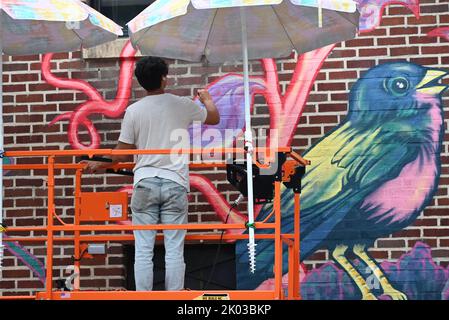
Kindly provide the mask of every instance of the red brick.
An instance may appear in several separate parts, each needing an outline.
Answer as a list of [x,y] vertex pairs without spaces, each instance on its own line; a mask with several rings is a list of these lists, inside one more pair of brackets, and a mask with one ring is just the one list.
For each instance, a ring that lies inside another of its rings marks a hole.
[[3,70],[4,72],[13,71],[27,71],[29,67],[30,66],[26,63],[14,63],[8,64],[7,62],[5,65],[4,63]]
[[434,15],[426,15],[428,16],[421,15],[418,20],[415,16],[411,16],[407,17],[407,24],[409,25],[414,24],[418,25],[423,24],[430,24],[435,25],[436,23],[436,16]]
[[12,59],[12,61],[27,61],[25,62],[34,61],[38,61],[40,60],[40,56],[38,55],[30,55],[20,56],[16,55],[11,57]]
[[320,104],[319,107],[319,112],[340,112],[347,111],[347,104],[337,104],[333,103],[335,104]]
[[414,35],[418,34],[418,28],[414,27],[396,27],[394,28],[390,28],[390,35]]
[[387,49],[385,48],[375,48],[371,49],[360,49],[359,52],[359,56],[363,57],[380,56],[384,56],[388,54]]
[[388,259],[388,251],[372,250],[370,250],[370,256],[374,259]]
[[[393,56],[416,55],[417,54],[419,54],[419,48],[415,47],[398,47],[396,48],[390,48],[390,54]],[[424,51],[424,48],[423,49]]]
[[[0,288],[3,289],[14,289],[16,288],[16,284],[15,281],[10,281],[2,280],[0,283]],[[4,292],[2,293],[6,293],[8,292]]]
[[124,275],[124,270],[121,268],[95,268],[94,271],[94,275],[97,276],[120,276]]
[[380,248],[400,248],[405,247],[405,241],[403,240],[387,239],[385,240],[379,240],[377,243],[377,247]]
[[346,85],[343,83],[320,83],[322,84],[318,84],[318,90],[321,91],[325,91],[330,90],[335,91],[342,90],[346,90]]
[[23,288],[36,289],[41,288],[44,286],[41,281],[37,280],[21,280],[19,281],[18,282],[18,288]]
[[345,79],[353,79],[357,78],[357,72],[353,71],[342,71],[338,72],[330,72],[329,74],[329,78],[330,80]]
[[92,287],[98,289],[102,289],[106,287],[106,280],[104,279],[81,279],[80,284],[81,286],[85,288],[88,287]]
[[447,4],[443,4],[437,5],[433,3],[431,4],[433,5],[424,5],[420,6],[420,10],[421,14],[430,13],[434,15],[438,13],[446,13],[448,12],[448,8]]
[[16,115],[15,117],[15,121],[19,123],[27,123],[38,122],[42,122],[43,120],[43,116],[38,114],[27,114],[25,115]]
[[356,55],[356,50],[352,49],[335,49],[335,50],[331,52],[330,57],[334,59],[336,58],[353,57]]
[[429,44],[434,43],[438,40],[437,39],[432,37],[416,36],[417,37],[409,37],[409,40],[410,44]]
[[39,75],[36,73],[27,73],[23,74],[13,74],[11,77],[11,78],[13,82],[21,82],[38,81],[39,79]]
[[431,209],[426,209],[424,214],[426,215],[424,216],[445,216],[449,215],[449,209],[441,208],[433,208]]
[[395,26],[401,26],[405,24],[405,19],[402,17],[397,17],[395,16],[391,17],[385,16],[383,17],[382,18],[382,25]]
[[46,101],[72,101],[74,100],[74,96],[73,93],[63,93],[65,94],[59,93],[52,93],[50,94],[46,94],[45,97]]
[[397,45],[406,44],[406,38],[404,37],[390,37],[386,38],[378,38],[377,40],[377,44],[381,46],[392,45]]
[[333,115],[328,115],[324,116],[314,116],[309,119],[310,124],[315,124],[332,123],[337,123],[338,121],[338,117]]
[[449,53],[449,46],[447,45],[443,46],[439,46],[423,47],[421,48],[422,54],[426,54],[439,55],[446,53]]
[[3,92],[22,92],[26,91],[26,86],[25,84],[21,84],[17,85],[13,84],[14,85],[3,85]]
[[19,270],[15,269],[17,270],[3,270],[2,273],[2,277],[7,278],[20,278],[29,277],[31,273],[31,271],[29,270]]
[[445,237],[449,235],[449,228],[445,229],[424,229],[424,236],[427,237]]
[[360,60],[356,59],[358,60],[348,61],[347,64],[349,68],[370,68],[375,66],[375,60]]
[[414,58],[410,58],[410,62],[412,62],[416,64],[427,65],[435,65],[439,63],[438,61],[438,57],[433,57],[425,56],[427,57]]

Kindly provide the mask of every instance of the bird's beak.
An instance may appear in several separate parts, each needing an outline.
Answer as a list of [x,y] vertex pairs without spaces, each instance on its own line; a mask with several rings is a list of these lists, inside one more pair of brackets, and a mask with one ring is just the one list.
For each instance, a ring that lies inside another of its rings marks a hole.
[[432,95],[437,95],[441,93],[449,87],[438,82],[442,78],[448,74],[448,72],[437,69],[428,69],[426,74],[420,83],[416,87],[416,91],[422,93]]

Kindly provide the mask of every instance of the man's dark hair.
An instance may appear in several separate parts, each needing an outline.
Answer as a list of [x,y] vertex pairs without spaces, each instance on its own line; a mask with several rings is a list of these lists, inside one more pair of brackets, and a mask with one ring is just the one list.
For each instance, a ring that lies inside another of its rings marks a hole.
[[148,91],[156,90],[161,88],[162,78],[168,74],[168,66],[166,62],[162,59],[158,57],[145,57],[137,62],[135,71],[135,75],[139,83],[142,87]]

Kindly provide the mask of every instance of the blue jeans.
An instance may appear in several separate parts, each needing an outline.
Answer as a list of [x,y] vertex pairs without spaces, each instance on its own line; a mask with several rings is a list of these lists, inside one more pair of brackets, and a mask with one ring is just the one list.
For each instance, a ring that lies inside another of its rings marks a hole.
[[[188,202],[187,197],[187,190],[182,186],[170,180],[157,177],[146,178],[137,183],[134,189],[131,201],[132,217],[133,225],[164,224],[183,224],[187,223]],[[184,241],[187,230],[164,230],[165,260],[165,286],[166,290],[180,290],[184,288],[185,267],[184,258]],[[153,252],[157,230],[134,230],[135,242],[135,279],[137,291],[151,291],[153,287]]]

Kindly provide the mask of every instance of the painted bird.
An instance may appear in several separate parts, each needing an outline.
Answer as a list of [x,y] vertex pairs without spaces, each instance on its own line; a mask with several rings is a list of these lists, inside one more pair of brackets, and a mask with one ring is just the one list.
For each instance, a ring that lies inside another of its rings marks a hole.
[[[347,272],[360,290],[363,299],[376,299],[363,277],[348,259],[347,254],[351,251],[367,265],[378,280],[385,294],[395,299],[407,299],[406,295],[394,288],[373,259],[367,254],[367,249],[373,245],[376,239],[387,236],[412,224],[421,212],[430,202],[437,189],[440,172],[440,159],[444,130],[441,94],[448,87],[437,82],[448,73],[440,70],[431,69],[407,62],[384,63],[371,69],[351,88],[348,114],[344,121],[309,149],[303,156],[313,162],[303,179],[303,189],[301,201],[301,262],[320,249],[328,249],[336,263]],[[237,242],[238,266],[238,283],[241,288],[253,288],[266,279],[273,277],[273,241],[259,240],[257,248],[257,270],[255,275],[249,274],[245,241]],[[282,230],[286,233],[293,233],[293,194],[291,190],[282,189]],[[265,205],[258,217],[260,222],[272,211],[272,205]],[[284,273],[287,272],[287,250],[283,250]],[[267,232],[259,229],[259,233]]]

